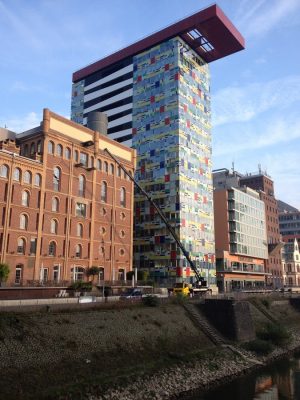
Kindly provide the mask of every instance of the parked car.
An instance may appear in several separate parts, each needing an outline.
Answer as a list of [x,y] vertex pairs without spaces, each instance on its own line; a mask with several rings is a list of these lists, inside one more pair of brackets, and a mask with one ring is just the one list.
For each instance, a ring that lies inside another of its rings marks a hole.
[[142,290],[137,288],[131,288],[129,289],[128,289],[120,295],[120,300],[135,300],[142,299],[143,295]]
[[280,287],[280,292],[284,293],[285,292],[292,292],[292,289],[287,287],[282,287],[281,289]]

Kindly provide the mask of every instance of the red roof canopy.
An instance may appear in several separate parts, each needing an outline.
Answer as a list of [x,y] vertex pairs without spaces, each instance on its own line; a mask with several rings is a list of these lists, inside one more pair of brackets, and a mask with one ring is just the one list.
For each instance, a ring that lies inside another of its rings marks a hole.
[[216,60],[241,50],[245,48],[245,42],[243,37],[219,7],[215,4],[165,28],[139,41],[77,71],[73,75],[73,82],[80,80],[91,74],[123,59],[137,54],[166,40],[179,36],[203,59],[208,63]]

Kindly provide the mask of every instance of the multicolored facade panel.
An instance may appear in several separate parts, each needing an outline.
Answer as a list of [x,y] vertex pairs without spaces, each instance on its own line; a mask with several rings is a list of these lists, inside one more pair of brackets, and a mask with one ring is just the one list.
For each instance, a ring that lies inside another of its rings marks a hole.
[[[133,98],[133,147],[138,150],[138,162],[136,176],[140,184],[152,197],[163,210],[166,216],[175,228],[182,242],[204,276],[211,275],[210,283],[214,283],[215,276],[214,257],[213,198],[211,166],[211,142],[209,76],[208,65],[177,36],[140,54],[133,58],[134,71]],[[136,194],[135,262],[137,267],[149,268],[164,275],[175,275],[177,267],[187,267],[186,261],[164,225],[151,206],[142,196]]]
[[84,84],[85,86],[84,80],[80,81],[72,84],[72,92],[71,113],[71,120],[77,123],[82,124],[83,124],[84,101]]

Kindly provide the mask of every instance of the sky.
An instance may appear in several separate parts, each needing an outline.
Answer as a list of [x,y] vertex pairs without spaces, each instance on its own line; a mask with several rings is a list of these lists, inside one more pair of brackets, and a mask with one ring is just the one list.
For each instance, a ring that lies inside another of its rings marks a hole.
[[[246,49],[210,64],[211,80],[213,150],[213,168],[231,168],[233,163],[236,170],[242,173],[252,173],[258,171],[259,166],[275,180],[275,197],[300,209],[300,4],[300,0],[220,0],[216,2],[245,38]],[[19,132],[37,126],[41,121],[43,107],[69,118],[70,114],[72,73],[77,70],[168,25],[212,4],[211,0],[90,0],[86,2],[79,0],[0,0],[0,41],[1,45],[0,68],[0,126]]]

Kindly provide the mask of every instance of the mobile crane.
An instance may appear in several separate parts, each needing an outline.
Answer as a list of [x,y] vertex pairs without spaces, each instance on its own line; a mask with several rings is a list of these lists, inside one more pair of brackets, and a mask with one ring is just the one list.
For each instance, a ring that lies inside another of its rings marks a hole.
[[173,293],[181,293],[185,295],[195,295],[199,293],[210,291],[209,287],[207,287],[207,283],[204,279],[199,273],[194,263],[183,245],[177,235],[175,231],[160,208],[152,199],[148,194],[137,182],[133,177],[126,169],[118,159],[106,148],[104,150],[116,163],[123,171],[134,184],[138,189],[147,199],[155,209],[162,220],[178,246],[181,250],[194,274],[195,274],[196,280],[193,284],[189,284],[184,282],[176,282],[173,289]]

